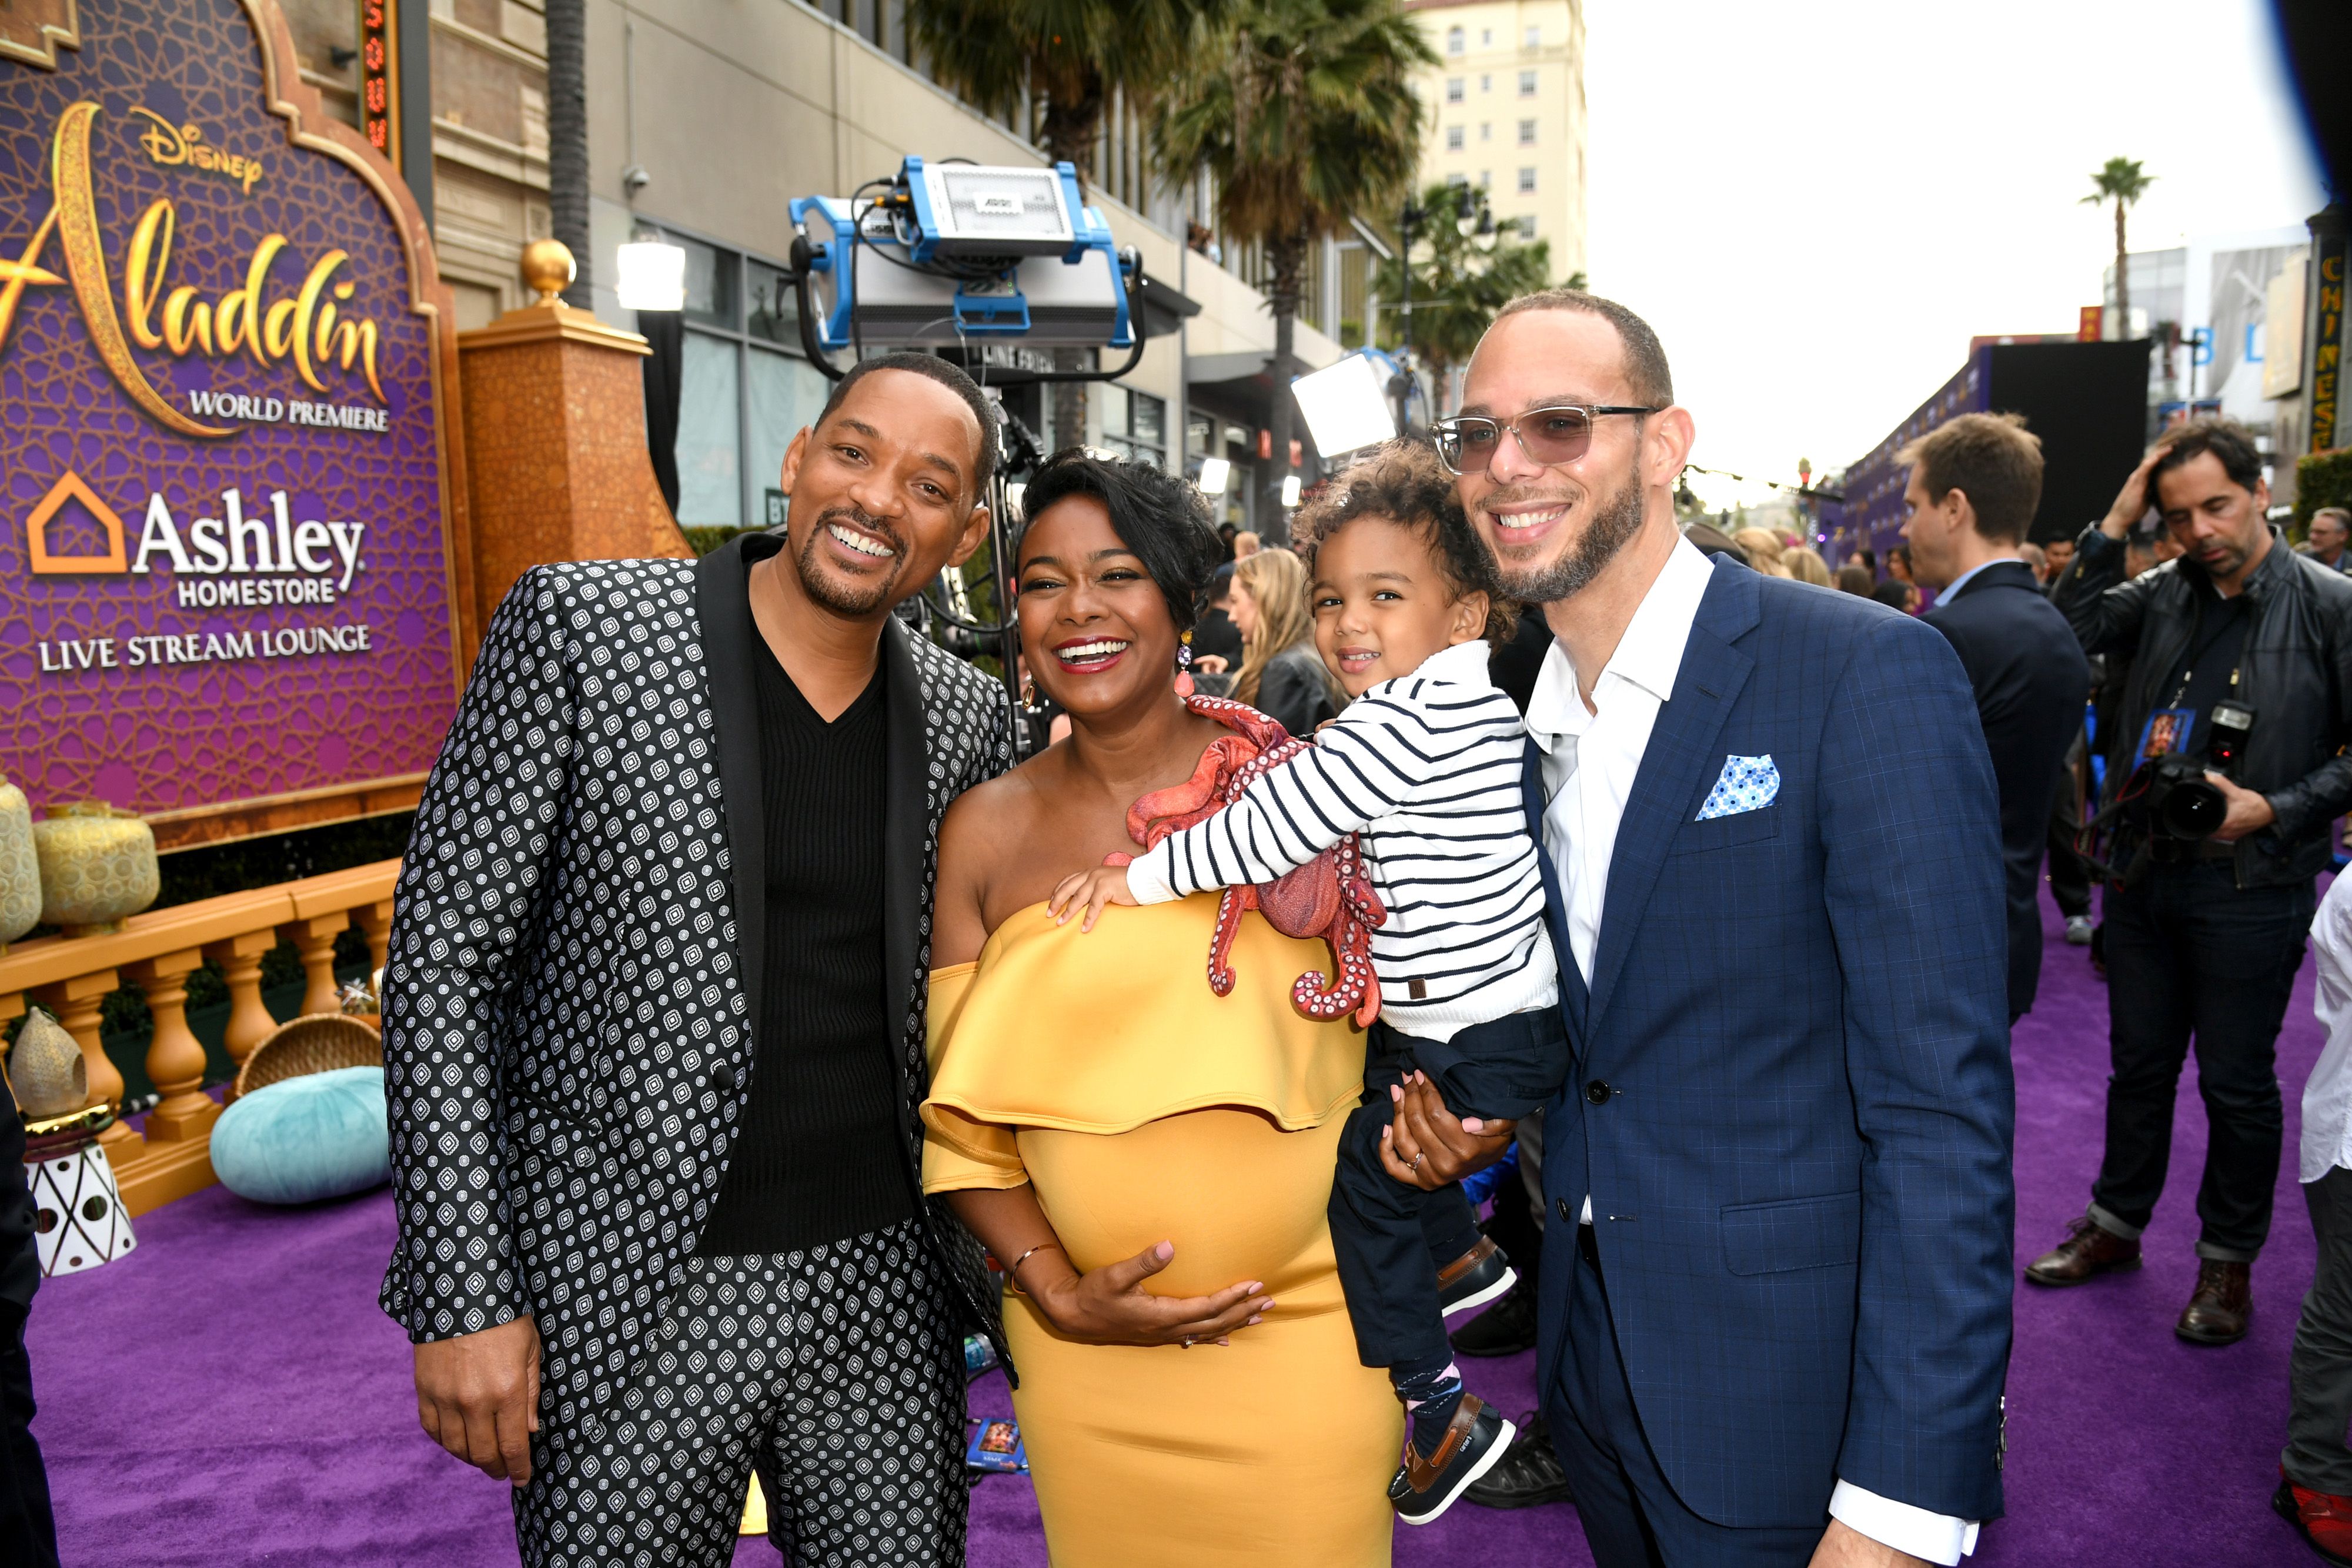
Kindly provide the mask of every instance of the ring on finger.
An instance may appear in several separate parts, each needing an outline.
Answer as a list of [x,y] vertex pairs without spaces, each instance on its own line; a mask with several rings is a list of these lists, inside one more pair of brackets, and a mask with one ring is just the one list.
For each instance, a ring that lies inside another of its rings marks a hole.
[[1425,1151],[1418,1153],[1410,1168],[1417,1173],[1425,1158]]

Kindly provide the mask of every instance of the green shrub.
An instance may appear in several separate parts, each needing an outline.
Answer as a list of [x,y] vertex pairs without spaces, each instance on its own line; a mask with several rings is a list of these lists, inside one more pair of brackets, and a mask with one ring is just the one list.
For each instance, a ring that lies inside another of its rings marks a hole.
[[708,555],[738,535],[753,530],[732,526],[681,526],[681,531],[698,557]]

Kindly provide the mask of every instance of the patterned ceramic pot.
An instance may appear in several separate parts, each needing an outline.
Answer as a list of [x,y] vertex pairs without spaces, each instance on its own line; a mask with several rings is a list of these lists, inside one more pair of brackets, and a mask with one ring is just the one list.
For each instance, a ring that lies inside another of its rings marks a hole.
[[27,1146],[26,1177],[35,1203],[36,1251],[43,1277],[79,1272],[99,1267],[136,1248],[135,1237],[108,1158],[95,1141],[83,1134],[57,1147]]
[[42,903],[39,864],[34,843],[33,824],[26,797],[19,788],[0,777],[0,952],[38,923]]
[[53,808],[49,817],[33,825],[42,893],[41,919],[62,927],[68,937],[117,932],[124,919],[146,908],[158,896],[161,875],[152,830],[134,813],[115,810],[102,802],[77,802]]

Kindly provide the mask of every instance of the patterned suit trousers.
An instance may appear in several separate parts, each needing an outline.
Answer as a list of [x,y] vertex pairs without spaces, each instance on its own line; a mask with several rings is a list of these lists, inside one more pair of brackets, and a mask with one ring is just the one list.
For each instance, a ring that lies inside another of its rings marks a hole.
[[533,1447],[533,1479],[514,1496],[518,1537],[524,1568],[721,1568],[732,1559],[750,1474],[756,1469],[768,1502],[771,1539],[793,1568],[956,1568],[964,1562],[968,1485],[964,1471],[964,1379],[959,1343],[919,1221],[798,1251],[764,1256],[693,1257],[630,1381],[606,1408],[583,1414],[571,1430],[556,1427],[551,1387]]

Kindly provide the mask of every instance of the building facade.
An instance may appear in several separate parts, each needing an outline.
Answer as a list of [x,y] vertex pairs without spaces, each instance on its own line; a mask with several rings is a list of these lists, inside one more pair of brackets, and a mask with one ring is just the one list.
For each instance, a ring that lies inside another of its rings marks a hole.
[[[584,259],[600,319],[631,326],[614,292],[618,246],[649,231],[686,248],[688,258],[679,444],[679,520],[686,525],[760,526],[772,515],[784,446],[822,403],[827,382],[803,357],[789,273],[793,197],[849,193],[915,155],[1019,164],[1045,162],[1027,110],[992,120],[929,80],[908,42],[900,0],[586,0],[592,254]],[[1259,288],[1263,258],[1217,234],[1207,194],[1191,183],[1171,190],[1151,177],[1137,107],[1114,99],[1086,186],[1122,246],[1136,247],[1150,276],[1200,307],[1177,332],[1150,343],[1137,369],[1117,384],[1008,392],[1007,407],[1049,440],[1053,395],[1084,397],[1087,443],[1197,472],[1206,456],[1233,463],[1225,514],[1242,527],[1255,525],[1262,468],[1280,460],[1264,436],[1275,388],[1264,371],[1274,327]],[[415,0],[430,5],[431,203],[441,273],[454,289],[461,329],[528,302],[516,270],[523,246],[550,233],[545,0]],[[343,118],[359,122],[359,16],[350,0],[284,0],[305,78]],[[1344,303],[1336,250],[1327,244],[1315,258],[1294,352],[1310,369],[1335,360]],[[1301,452],[1302,478],[1315,477],[1312,448]]]
[[2299,225],[2249,233],[2191,236],[2185,246],[2126,255],[2131,320],[2126,333],[2116,308],[2114,265],[2102,269],[2103,337],[2149,339],[2148,435],[2193,413],[2219,413],[2252,429],[2266,454],[2296,449],[2301,427],[2296,406],[2275,403],[2279,376],[2268,360],[2273,346],[2266,327],[2271,298],[2283,276],[2301,277],[2309,257],[2307,236]]
[[1548,241],[1555,282],[1586,269],[1587,114],[1584,87],[1585,28],[1581,0],[1405,0],[1441,63],[1416,75],[1416,89],[1431,115],[1421,182],[1475,185],[1486,191],[1496,219],[1516,224],[1522,237]]

